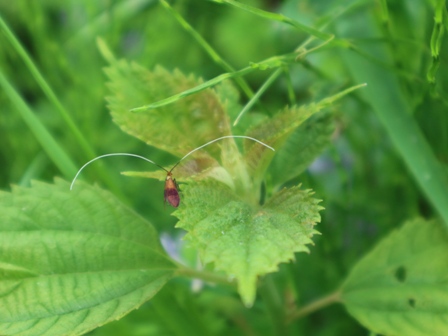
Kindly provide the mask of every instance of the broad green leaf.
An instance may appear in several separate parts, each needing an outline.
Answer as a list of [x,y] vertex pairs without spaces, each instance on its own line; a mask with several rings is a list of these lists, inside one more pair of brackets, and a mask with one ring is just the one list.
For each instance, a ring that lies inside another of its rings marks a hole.
[[123,205],[108,192],[80,183],[76,183],[74,191],[70,192],[68,183],[58,180],[55,185],[35,182],[32,188],[14,187],[12,193],[0,192],[0,335],[79,335],[106,323],[119,318],[138,307],[157,293],[164,284],[172,277],[175,267],[160,245],[157,233],[151,224]]
[[185,229],[188,233],[185,237],[193,246],[198,249],[201,257],[205,263],[213,263],[217,269],[222,270],[229,276],[237,279],[239,292],[245,304],[250,306],[255,300],[257,277],[277,270],[279,263],[293,260],[295,252],[308,251],[306,245],[312,243],[311,238],[316,232],[313,227],[320,219],[319,211],[323,208],[318,205],[319,201],[312,198],[310,190],[302,190],[298,187],[282,190],[273,196],[265,205],[261,206],[251,203],[243,199],[231,189],[219,182],[208,180],[184,186],[183,194],[184,206],[179,208],[174,214],[179,218],[178,227]]
[[[201,80],[196,79],[192,76],[186,76],[177,69],[172,73],[160,67],[156,67],[154,71],[150,71],[135,63],[130,64],[125,61],[120,61],[107,68],[106,73],[110,79],[109,86],[112,95],[108,97],[109,107],[114,121],[126,132],[142,140],[148,144],[178,156],[183,156],[189,151],[217,137],[231,134],[228,117],[217,93],[211,88],[166,106],[141,112],[130,112],[130,109],[156,101],[201,84]],[[218,153],[217,146],[210,146],[204,150],[213,154]],[[232,141],[225,141],[226,144],[232,144]]]
[[272,177],[272,183],[277,187],[297,176],[303,172],[330,142],[334,129],[333,115],[329,114],[324,115],[317,115],[309,119],[296,129],[281,148],[277,151],[269,168],[269,171]]
[[445,335],[448,329],[448,233],[439,221],[418,220],[408,222],[400,229],[394,232],[380,242],[380,244],[356,265],[342,287],[342,300],[349,312],[362,324],[377,334],[417,336],[429,335]]

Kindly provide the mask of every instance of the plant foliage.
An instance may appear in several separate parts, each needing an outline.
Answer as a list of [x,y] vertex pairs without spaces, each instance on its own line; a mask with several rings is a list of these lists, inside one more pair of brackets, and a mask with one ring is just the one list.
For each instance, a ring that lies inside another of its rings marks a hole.
[[[216,269],[225,271],[228,276],[237,279],[239,292],[247,306],[251,306],[255,299],[257,277],[276,270],[279,263],[294,260],[294,252],[309,251],[304,245],[312,243],[311,238],[316,232],[312,227],[320,221],[318,201],[310,196],[310,191],[302,191],[296,187],[282,190],[271,197],[263,206],[259,205],[261,181],[273,157],[269,149],[257,143],[246,141],[244,153],[240,153],[234,139],[224,139],[217,155],[212,146],[204,148],[204,152],[193,166],[197,169],[192,172],[188,165],[180,169],[179,176],[187,176],[193,180],[213,179],[225,183],[193,182],[183,188],[183,205],[174,215],[180,219],[178,226],[188,232],[186,238],[198,251],[204,263],[213,263]],[[230,130],[225,108],[225,101],[221,102],[218,90],[208,89],[198,94],[201,98],[195,101],[192,110],[192,96],[179,100],[173,104],[142,112],[129,112],[130,107],[144,103],[134,97],[149,97],[155,99],[185,90],[183,79],[188,78],[177,71],[170,73],[158,67],[152,73],[137,66],[127,66],[124,60],[107,69],[107,73],[111,81],[109,85],[113,94],[109,99],[111,111],[115,121],[126,131],[143,139],[151,139],[151,145],[165,149],[171,145],[185,151],[188,147],[179,148],[178,143],[193,147],[199,145],[198,141],[205,142],[208,135],[200,130],[224,130],[219,135],[228,135]],[[247,134],[280,149],[289,135],[311,115],[320,110],[314,106],[287,109],[270,119],[266,119]],[[178,121],[183,132],[168,135],[168,125],[173,124],[173,119]],[[198,164],[208,158],[210,162],[214,157],[221,162],[213,168]],[[190,86],[201,84],[190,76]],[[158,96],[152,93],[153,88],[163,93]],[[133,174],[128,175],[154,176],[150,174]],[[122,78],[132,78],[130,83]],[[133,87],[126,91],[124,87]],[[285,180],[279,180],[279,186]],[[314,152],[319,153],[319,146]],[[297,175],[302,171],[296,170]]]
[[58,179],[55,184],[35,183],[32,188],[15,187],[11,193],[2,192],[0,196],[1,254],[1,270],[0,329],[2,334],[17,335],[65,335],[82,334],[101,325],[121,317],[150,299],[173,275],[175,268],[161,246],[156,232],[151,224],[126,207],[108,192],[83,184],[79,185],[72,193],[68,191],[69,184]]
[[[422,1],[268,1],[256,0],[174,1],[159,0],[72,2],[18,0],[0,3],[0,140],[0,335],[132,335],[328,335],[443,335],[448,328],[446,291],[448,203],[448,137],[446,43],[447,15],[446,0]],[[171,207],[163,201],[163,182],[167,176],[163,166],[176,180],[181,204],[169,215]],[[69,183],[80,166],[86,183],[75,179],[72,192]]]
[[448,273],[448,234],[440,222],[417,219],[405,224],[382,241],[366,256],[355,266],[346,280],[342,288],[342,301],[352,315],[359,321],[375,333],[387,335],[428,335],[443,334],[447,327],[446,317],[448,313],[447,298],[446,294]]

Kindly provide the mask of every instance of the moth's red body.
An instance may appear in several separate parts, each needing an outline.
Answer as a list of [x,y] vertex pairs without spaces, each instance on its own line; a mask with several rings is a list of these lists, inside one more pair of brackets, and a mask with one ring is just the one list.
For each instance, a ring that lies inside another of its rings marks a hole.
[[176,181],[172,177],[172,173],[168,171],[165,184],[164,195],[165,202],[167,202],[172,206],[176,208],[178,207],[180,202],[180,198]]

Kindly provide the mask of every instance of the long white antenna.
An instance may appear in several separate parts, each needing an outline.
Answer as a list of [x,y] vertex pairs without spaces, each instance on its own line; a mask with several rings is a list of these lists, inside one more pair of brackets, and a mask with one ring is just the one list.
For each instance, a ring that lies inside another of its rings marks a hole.
[[151,163],[168,172],[167,170],[153,161],[142,156],[134,154],[128,153],[108,153],[110,154],[105,154],[97,157],[91,160],[86,163],[79,169],[72,182],[70,186],[70,190],[72,190],[74,184],[79,175],[83,169],[91,163],[97,160],[105,157],[116,156],[129,156],[139,158]]
[[193,153],[217,141],[228,138],[243,138],[251,140],[256,142],[272,150],[272,152],[276,150],[272,147],[254,138],[248,136],[238,135],[229,135],[227,136],[223,136],[221,137],[208,142],[205,144],[198,147],[194,149],[188,153],[177,162],[170,171],[171,172],[180,162]]
[[101,155],[91,160],[86,163],[79,169],[74,178],[70,186],[70,190],[72,190],[75,182],[83,169],[91,163],[99,159],[112,156],[127,156],[139,158],[155,165],[162,169],[168,173],[172,172],[175,167],[183,160],[193,153],[213,143],[223,139],[230,138],[243,138],[251,140],[256,142],[274,151],[274,148],[254,138],[246,136],[240,135],[230,135],[226,136],[223,136],[208,142],[207,143],[196,148],[188,153],[184,156],[172,167],[170,171],[159,165],[153,161],[149,159],[139,155],[130,153],[112,153]]

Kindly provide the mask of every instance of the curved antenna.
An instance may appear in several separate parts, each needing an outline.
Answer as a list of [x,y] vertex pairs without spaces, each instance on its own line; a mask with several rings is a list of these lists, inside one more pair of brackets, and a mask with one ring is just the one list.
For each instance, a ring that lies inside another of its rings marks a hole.
[[251,140],[256,142],[272,150],[272,152],[276,150],[272,147],[264,143],[257,139],[248,136],[238,135],[229,135],[227,136],[223,136],[208,142],[207,143],[196,148],[191,151],[181,158],[170,170],[171,173],[174,169],[180,162],[193,153],[213,143],[223,139],[230,138],[243,138]]
[[83,169],[91,163],[99,159],[112,156],[129,156],[139,158],[151,163],[157,166],[162,169],[168,173],[170,172],[164,168],[153,161],[142,156],[134,154],[128,153],[110,153],[108,154],[101,155],[91,160],[86,163],[79,169],[74,178],[70,186],[70,190],[72,190],[74,184],[79,175]]

